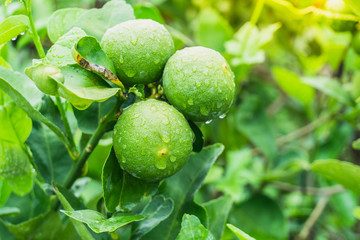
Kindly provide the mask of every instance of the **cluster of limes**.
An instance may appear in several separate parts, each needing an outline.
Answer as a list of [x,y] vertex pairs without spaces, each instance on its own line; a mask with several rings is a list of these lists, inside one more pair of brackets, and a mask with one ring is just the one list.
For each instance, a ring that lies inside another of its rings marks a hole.
[[123,112],[115,125],[113,137],[114,150],[122,168],[134,176],[147,181],[157,181],[174,174],[188,161],[192,149],[194,134],[188,123],[187,119],[197,122],[209,121],[222,115],[228,111],[233,101],[235,90],[234,76],[228,64],[221,54],[213,50],[203,47],[189,47],[175,52],[174,42],[171,35],[163,25],[151,20],[129,20],[107,30],[101,42],[101,46],[112,62],[116,70],[116,74],[126,87],[130,87],[136,84],[146,84],[160,81],[163,87],[165,100],[149,99],[135,103]]

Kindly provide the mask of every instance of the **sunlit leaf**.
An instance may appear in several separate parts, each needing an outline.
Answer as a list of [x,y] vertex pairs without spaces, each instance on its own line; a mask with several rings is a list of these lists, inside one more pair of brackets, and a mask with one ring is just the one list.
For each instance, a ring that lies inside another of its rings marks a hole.
[[317,160],[311,164],[311,169],[315,172],[320,174],[324,177],[330,180],[338,183],[357,194],[360,195],[360,184],[353,184],[356,183],[360,183],[360,167],[352,163],[343,161],[335,160]]
[[200,239],[207,240],[215,240],[214,236],[201,224],[199,219],[195,216],[194,215],[184,214],[183,219],[182,217],[181,229],[179,234],[176,239],[177,240],[196,240]]
[[224,52],[225,49],[224,44],[226,41],[230,40],[233,34],[233,30],[232,28],[225,18],[214,9],[210,8],[202,9],[198,15],[197,22],[195,30],[195,39],[198,44],[205,47],[208,47],[221,52]]
[[7,18],[2,22],[0,24],[0,45],[2,45],[3,44],[27,30],[29,27],[29,20],[27,16],[23,15],[15,15]]
[[81,15],[83,13],[87,10],[79,8],[78,8],[67,8],[63,9],[60,9],[56,11],[50,16],[48,21],[47,24],[47,29],[48,35],[51,41],[54,43],[63,35],[64,35],[77,20]]
[[130,223],[135,221],[139,221],[145,218],[145,216],[136,214],[128,213],[115,213],[111,218],[107,218],[99,212],[91,210],[79,210],[77,211],[61,211],[71,218],[76,220],[87,224],[93,231],[97,233],[106,232],[112,232],[119,228],[124,226]]
[[302,82],[313,87],[322,92],[336,99],[340,102],[350,106],[354,106],[354,102],[351,97],[351,96],[344,88],[341,84],[334,79],[323,77],[302,77]]
[[315,92],[313,88],[306,84],[302,82],[299,76],[292,72],[284,68],[276,67],[275,66],[272,70],[276,80],[279,85],[286,93],[302,102],[306,106],[310,104],[314,98],[315,96]]
[[231,224],[227,224],[227,227],[241,240],[257,240],[253,238],[233,225]]

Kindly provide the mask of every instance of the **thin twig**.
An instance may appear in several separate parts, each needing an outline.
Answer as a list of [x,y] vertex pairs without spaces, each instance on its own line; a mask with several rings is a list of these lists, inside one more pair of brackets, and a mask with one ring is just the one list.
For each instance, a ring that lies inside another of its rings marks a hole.
[[333,186],[320,188],[310,187],[304,187],[292,185],[287,183],[281,182],[275,181],[277,182],[272,182],[271,185],[272,185],[278,189],[284,191],[288,191],[290,192],[295,191],[299,191],[307,194],[314,195],[325,196],[329,196],[340,193],[344,192],[345,190],[341,185],[337,185]]
[[279,145],[283,145],[284,144],[292,141],[305,136],[312,132],[313,131],[317,128],[322,125],[330,119],[332,119],[335,115],[336,114],[331,114],[319,118],[316,120],[308,124],[303,127],[296,130],[295,131],[284,136],[282,136],[276,139],[276,143]]
[[318,219],[321,215],[328,203],[330,198],[330,195],[325,195],[319,200],[316,206],[305,223],[304,226],[301,231],[296,238],[296,240],[303,240],[307,239],[310,232],[313,227]]
[[56,103],[58,108],[64,125],[66,137],[67,137],[69,141],[72,154],[72,157],[76,158],[79,155],[78,150],[76,146],[74,141],[73,134],[72,134],[68,119],[67,118],[66,113],[63,107],[62,102],[59,96],[57,96],[56,99]]

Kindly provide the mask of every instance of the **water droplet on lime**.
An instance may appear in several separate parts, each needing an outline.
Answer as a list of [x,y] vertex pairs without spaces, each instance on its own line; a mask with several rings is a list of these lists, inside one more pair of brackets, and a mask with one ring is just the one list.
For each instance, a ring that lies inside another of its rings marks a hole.
[[206,106],[201,106],[200,109],[200,113],[205,116],[207,116],[208,115],[210,111],[209,110]]
[[170,156],[170,160],[171,162],[175,162],[176,161],[176,157],[174,156]]

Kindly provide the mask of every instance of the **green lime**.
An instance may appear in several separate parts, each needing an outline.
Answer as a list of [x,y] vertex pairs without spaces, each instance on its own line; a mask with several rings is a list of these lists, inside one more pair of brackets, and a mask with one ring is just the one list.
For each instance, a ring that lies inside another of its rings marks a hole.
[[132,20],[121,23],[107,30],[103,37],[101,44],[102,48],[113,63],[116,70],[117,75],[124,85],[129,86],[136,84],[145,84],[161,80],[160,79],[166,62],[174,52],[174,44],[171,35],[163,25],[152,20],[148,19],[139,19],[137,20]]
[[170,103],[176,107],[188,118],[194,121],[207,121],[223,115],[229,110],[234,98],[235,90],[234,75],[225,59],[220,53],[211,49],[203,47],[190,47],[176,52],[169,60],[166,65],[163,76],[163,85],[165,94]]
[[144,180],[154,182],[172,175],[178,171],[188,160],[191,152],[194,135],[188,123],[183,115],[173,107],[165,102],[151,99],[136,103],[123,112],[119,118],[114,128],[113,141],[114,150],[120,165],[123,169],[135,177]]

